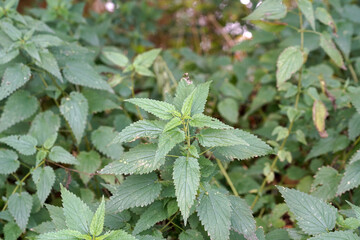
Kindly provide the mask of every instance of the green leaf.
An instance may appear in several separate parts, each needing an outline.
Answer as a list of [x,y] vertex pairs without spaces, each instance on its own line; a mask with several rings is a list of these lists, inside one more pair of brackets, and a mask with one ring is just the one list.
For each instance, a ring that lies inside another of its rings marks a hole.
[[18,56],[20,52],[18,49],[12,50],[1,49],[0,52],[0,65],[5,64],[9,62]]
[[111,144],[113,140],[117,135],[113,128],[104,126],[100,126],[97,130],[93,131],[91,135],[91,140],[94,146],[102,153],[114,160],[119,160],[123,154],[123,148],[121,144],[122,143]]
[[63,148],[59,146],[53,146],[49,154],[49,159],[55,162],[69,164],[78,164],[78,162],[75,157]]
[[84,183],[86,185],[90,180],[92,178],[91,174],[95,173],[100,167],[101,165],[101,160],[100,155],[96,152],[92,150],[93,151],[87,152],[80,152],[78,156],[77,157],[79,164],[75,166],[76,169],[83,173],[79,173],[81,179]]
[[179,240],[203,240],[203,238],[200,232],[197,231],[193,229],[188,229],[188,230],[181,232],[179,236]]
[[245,237],[250,236],[254,234],[256,230],[256,223],[251,210],[246,201],[236,196],[229,196],[232,211],[231,214],[231,228],[237,232],[244,235]]
[[338,49],[337,49],[330,36],[328,33],[325,32],[321,34],[320,39],[320,45],[326,53],[334,62],[337,66],[343,69],[347,69],[346,68],[344,64],[343,58],[341,54]]
[[328,137],[328,135],[325,128],[325,121],[328,115],[328,113],[326,107],[323,102],[319,100],[315,100],[313,105],[312,112],[313,116],[313,121],[316,128],[320,136],[320,137],[324,138]]
[[312,235],[320,234],[325,233],[333,229],[335,226],[337,210],[332,206],[319,199],[297,190],[285,188],[280,186],[276,188],[278,188],[291,212],[294,214],[298,222],[299,227],[306,233]]
[[140,75],[144,76],[153,77],[155,76],[153,72],[149,70],[149,69],[142,66],[135,66],[135,72],[139,74]]
[[334,30],[332,31],[336,32],[336,27],[334,21],[332,17],[327,11],[327,10],[321,7],[317,7],[315,13],[317,19],[324,24],[329,26]]
[[36,115],[36,116],[32,122],[31,125],[30,129],[28,134],[32,136],[37,139],[39,145],[43,145],[47,139],[51,136],[55,135],[60,127],[60,117],[56,114],[49,110],[49,111],[42,112]]
[[61,193],[63,205],[63,209],[66,221],[66,224],[69,229],[81,232],[81,233],[85,234],[89,233],[89,228],[91,221],[93,217],[93,213],[85,203],[79,198],[62,186],[61,187]]
[[22,35],[21,31],[19,30],[15,27],[9,22],[3,19],[4,20],[0,21],[1,30],[5,32],[13,41],[16,41],[21,39]]
[[316,174],[312,186],[312,195],[318,198],[325,200],[329,200],[335,197],[337,191],[337,187],[339,184],[341,179],[341,175],[334,168],[330,167],[323,167],[319,169],[319,170]]
[[0,90],[0,100],[4,99],[5,98],[11,94],[16,90],[21,87],[30,79],[31,75],[31,73],[30,68],[25,65],[21,63],[17,63],[10,66],[5,70],[1,83]]
[[22,231],[16,223],[12,222],[9,222],[4,225],[3,232],[5,239],[6,240],[16,240],[21,236],[22,232]]
[[36,151],[37,140],[34,138],[28,135],[21,135],[23,136],[17,135],[12,135],[14,136],[3,137],[5,138],[0,138],[0,142],[4,143],[18,151],[20,153],[26,155],[33,155]]
[[123,154],[122,158],[118,161],[112,162],[99,172],[102,174],[114,174],[118,175],[125,174],[144,174],[149,173],[159,168],[165,161],[164,159],[155,164],[155,161],[154,161],[157,148],[156,144],[140,144],[133,148],[129,151]]
[[348,125],[349,139],[351,140],[355,140],[360,134],[360,128],[357,126],[360,126],[360,115],[359,113],[355,113],[351,118]]
[[194,84],[188,84],[186,80],[182,79],[179,83],[177,88],[176,89],[175,97],[173,103],[179,111],[181,110],[183,103],[188,96],[192,93],[195,88]]
[[225,146],[229,146],[242,145],[249,146],[249,145],[241,136],[236,134],[236,130],[229,130],[209,129],[205,129],[201,130],[198,136],[199,142],[202,146],[207,147]]
[[105,58],[115,65],[121,67],[125,67],[129,62],[128,58],[125,55],[118,51],[111,50],[110,48],[106,48],[104,49],[103,49],[102,53]]
[[156,138],[162,133],[165,126],[165,122],[161,121],[160,121],[141,120],[134,123],[133,123],[125,128],[115,137],[113,141],[114,143],[129,142],[134,141],[139,138],[143,137]]
[[66,221],[64,213],[62,208],[47,204],[45,204],[45,205],[49,212],[51,218],[57,230],[67,229],[66,223]]
[[140,66],[146,68],[152,67],[151,66],[161,51],[161,49],[152,49],[152,50],[145,52],[136,56],[134,60],[133,64],[135,67]]
[[71,92],[70,96],[62,98],[61,102],[60,111],[61,113],[69,124],[75,137],[78,144],[81,142],[81,139],[84,133],[85,128],[87,119],[88,111],[88,104],[86,99],[81,93],[75,92]]
[[14,172],[19,168],[20,164],[20,163],[18,160],[18,155],[14,152],[10,150],[0,149],[0,165],[2,166],[0,169],[0,174],[9,174]]
[[37,191],[37,195],[39,199],[41,204],[45,204],[44,203],[51,191],[53,184],[54,186],[56,176],[54,171],[51,167],[47,166],[46,166],[42,168],[40,167],[34,170],[32,174],[32,178],[36,186]]
[[237,102],[237,101],[232,98],[225,98],[218,103],[217,107],[219,112],[221,116],[231,123],[235,124],[238,122],[239,114],[239,106]]
[[183,123],[181,119],[177,117],[175,117],[171,119],[165,126],[163,131],[166,132],[175,128]]
[[346,167],[345,172],[343,178],[342,178],[337,190],[337,195],[341,195],[347,191],[348,191],[360,185],[360,161],[356,161],[351,163]]
[[116,95],[106,91],[99,91],[94,89],[86,88],[82,90],[82,94],[84,95],[88,102],[89,107],[89,111],[92,113],[96,113],[114,109],[120,109],[119,103],[118,103]]
[[164,120],[168,120],[172,118],[173,116],[172,112],[175,112],[175,106],[172,105],[168,103],[151,99],[143,98],[134,98],[130,99],[127,99],[126,101],[134,104],[146,111]]
[[191,118],[190,122],[189,122],[191,126],[200,128],[207,127],[215,129],[230,129],[234,128],[230,126],[223,123],[217,119],[200,113],[201,114],[196,114]]
[[105,239],[108,240],[120,240],[118,239],[125,240],[138,240],[135,237],[129,234],[122,230],[118,230],[111,232],[107,238]]
[[12,194],[9,199],[8,206],[9,210],[11,214],[14,218],[17,224],[23,232],[24,231],[25,231],[30,215],[33,203],[33,199],[30,194],[26,192],[22,192],[21,194],[17,193]]
[[229,199],[222,193],[216,190],[210,189],[206,192],[202,192],[199,198],[199,204],[196,209],[197,210],[197,214],[202,224],[212,240],[224,240],[229,239],[231,220],[231,208]]
[[304,15],[306,19],[307,19],[311,26],[314,31],[316,30],[315,27],[315,21],[314,12],[312,4],[312,2],[308,0],[299,0],[298,2],[298,6],[301,11]]
[[194,203],[195,197],[196,197],[200,182],[200,167],[197,159],[190,157],[189,158],[183,157],[178,157],[174,164],[173,175],[175,190],[175,194],[177,198],[178,205],[182,214],[184,221],[185,225],[190,214],[190,210]]
[[[81,236],[81,233],[77,231],[66,229],[67,230],[63,230],[56,232],[51,232],[42,234],[36,237],[38,238],[35,239],[40,240],[78,240],[80,239],[76,236]],[[82,239],[84,238],[79,238]]]
[[147,210],[142,213],[134,228],[133,234],[138,234],[150,228],[158,222],[165,220],[167,217],[167,212],[165,208],[164,207],[163,202],[159,201],[153,203]]
[[50,46],[58,46],[63,44],[64,42],[64,41],[57,37],[53,35],[45,34],[38,34],[34,36],[32,36],[31,40],[38,46],[42,48],[46,48]]
[[360,220],[360,207],[357,206],[353,204],[348,201],[346,201],[351,207],[354,212],[357,219]]
[[336,232],[331,232],[323,234],[308,239],[311,240],[349,240],[359,240],[360,238],[356,234],[351,231],[334,231]]
[[304,61],[304,57],[302,52],[301,51],[298,47],[287,47],[279,56],[277,62],[277,70],[276,75],[277,83],[277,87],[279,87],[286,81],[291,78],[291,76],[299,70],[302,66]]
[[180,143],[185,140],[185,133],[181,130],[177,128],[174,129],[163,133],[162,133],[159,138],[158,148],[155,155],[155,160],[154,160],[156,164],[162,159],[179,143]]
[[259,20],[266,19],[271,20],[276,19],[280,19],[285,17],[287,13],[287,10],[286,6],[282,3],[282,0],[267,0],[263,2],[251,13],[251,14],[244,18],[244,20]]
[[85,62],[73,61],[69,61],[66,65],[63,70],[63,72],[65,79],[74,84],[83,86],[95,89],[104,90],[111,92],[113,92],[112,88],[108,84],[107,82],[103,80],[101,76],[96,72],[92,66]]
[[40,55],[39,54],[38,49],[34,43],[33,42],[29,42],[23,45],[24,50],[28,53],[27,54],[35,60],[39,62],[41,61]]
[[336,43],[339,47],[340,49],[343,53],[346,58],[348,58],[351,50],[352,36],[354,32],[354,28],[352,23],[348,22],[339,22],[338,27],[338,36],[335,38],[334,39]]
[[160,194],[162,185],[157,181],[157,176],[154,172],[146,175],[134,175],[127,177],[125,181],[117,188],[113,195],[110,199],[107,205],[110,210],[120,212],[126,209],[134,207],[141,207],[146,206],[153,202]]
[[12,126],[28,118],[34,114],[38,108],[39,104],[35,96],[31,96],[29,92],[20,90],[10,96],[7,100],[4,107],[0,120],[0,133]]
[[90,234],[94,236],[99,236],[103,231],[105,216],[105,203],[104,198],[103,196],[101,202],[94,215],[91,222],[90,227]]
[[184,100],[181,110],[181,112],[184,117],[190,116],[191,111],[192,109],[192,105],[194,100],[194,96],[196,91],[196,89]]
[[205,108],[206,103],[209,92],[209,88],[211,83],[211,81],[197,85],[195,90],[194,93],[194,97],[192,105],[191,114],[192,116],[199,113],[203,113]]
[[63,82],[63,79],[57,62],[53,55],[47,50],[43,50],[39,52],[41,60],[42,61],[35,61],[37,66],[41,67],[42,68],[57,78],[62,82]]

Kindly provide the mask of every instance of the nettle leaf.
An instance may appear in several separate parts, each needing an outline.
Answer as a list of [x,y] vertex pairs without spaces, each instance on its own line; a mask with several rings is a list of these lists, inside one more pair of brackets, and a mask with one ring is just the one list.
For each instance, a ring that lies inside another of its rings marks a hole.
[[8,207],[11,214],[22,231],[25,231],[30,215],[33,203],[33,199],[30,194],[26,192],[21,192],[23,193],[15,193],[10,196],[8,203]]
[[78,156],[77,157],[79,164],[75,166],[76,169],[84,173],[79,173],[81,179],[84,183],[85,185],[89,182],[92,177],[91,174],[95,173],[100,167],[101,165],[101,159],[99,154],[95,151],[91,151],[89,152],[80,152]]
[[276,74],[277,82],[277,87],[280,87],[286,80],[290,79],[292,75],[298,71],[302,66],[304,61],[304,57],[302,52],[301,51],[298,47],[287,47],[279,56],[277,62],[277,70]]
[[194,203],[194,202],[200,182],[200,168],[197,158],[188,157],[190,158],[182,157],[178,157],[174,164],[173,176],[175,188],[175,192],[177,199],[178,205],[182,214],[184,221],[185,225],[190,214],[190,210]]
[[231,123],[235,124],[238,122],[239,114],[239,107],[238,103],[235,99],[228,97],[219,102],[217,106],[219,112],[221,116]]
[[135,66],[135,72],[139,74],[140,75],[144,76],[153,77],[155,76],[153,72],[147,68],[142,66]]
[[113,140],[117,135],[117,134],[112,127],[100,126],[98,129],[92,132],[91,137],[92,142],[96,148],[97,149],[102,153],[114,160],[116,160],[120,159],[123,154],[123,148],[121,144],[122,143],[111,144]]
[[71,154],[63,148],[59,146],[53,146],[49,154],[49,159],[55,162],[69,164],[78,164],[78,162],[76,158]]
[[162,159],[179,143],[184,141],[185,139],[185,133],[181,130],[177,128],[172,130],[162,133],[159,138],[158,148],[155,155],[155,160],[154,160],[156,164]]
[[192,93],[195,88],[195,85],[191,83],[189,84],[186,80],[182,79],[179,83],[177,88],[176,89],[175,97],[173,103],[179,111],[181,110],[183,103],[188,96]]
[[78,144],[81,142],[81,139],[84,133],[85,128],[87,119],[88,111],[88,104],[86,99],[81,93],[75,92],[71,92],[70,96],[62,98],[61,102],[60,111],[61,113],[69,124],[75,137]]
[[343,69],[346,69],[343,59],[342,55],[336,47],[329,34],[325,32],[323,32],[320,37],[320,45],[326,53],[334,62],[337,66]]
[[7,240],[15,240],[19,238],[21,236],[22,232],[22,231],[16,223],[12,222],[9,222],[4,225],[3,230],[4,238]]
[[192,110],[192,106],[194,99],[194,97],[196,89],[184,100],[181,110],[181,112],[183,116],[190,116],[191,110]]
[[166,132],[175,128],[183,123],[181,119],[177,117],[175,117],[171,119],[165,126],[163,131]]
[[107,240],[120,240],[118,239],[125,240],[136,240],[138,239],[133,236],[129,234],[122,230],[115,230],[117,231],[112,231],[106,239]]
[[5,64],[9,62],[19,55],[20,51],[17,49],[13,50],[1,49],[0,52],[0,65]]
[[360,114],[360,97],[359,99],[358,95],[360,92],[358,89],[357,91],[350,93],[349,94],[350,99],[352,104],[358,113]]
[[105,216],[105,203],[104,198],[103,196],[101,202],[94,215],[91,222],[90,227],[90,234],[94,236],[96,236],[100,235],[103,231]]
[[4,107],[3,112],[0,119],[0,133],[12,126],[28,118],[34,114],[38,108],[39,104],[36,97],[30,95],[30,93],[26,91],[20,90],[10,96],[7,100]]
[[136,56],[133,63],[134,66],[137,67],[141,66],[142,67],[147,68],[151,67],[151,66],[161,51],[161,49],[152,49],[152,50],[145,52]]
[[22,63],[13,64],[13,65],[6,68],[6,69],[3,76],[0,88],[0,100],[4,99],[5,98],[11,94],[16,90],[22,86],[29,80],[31,76],[31,69]]
[[355,113],[350,120],[348,125],[349,139],[351,140],[355,140],[360,134],[360,128],[357,126],[360,126],[360,115],[359,113]]
[[112,63],[117,66],[121,67],[125,67],[129,62],[128,58],[125,55],[118,51],[114,50],[110,48],[104,48],[102,52],[103,56]]
[[1,22],[0,20],[0,24],[2,31],[3,31],[14,41],[20,40],[22,35],[21,31],[16,28],[13,24],[8,21],[7,22],[4,18]]
[[188,229],[188,230],[181,232],[179,236],[179,240],[203,240],[203,237],[200,232],[197,231],[193,229]]
[[233,134],[242,139],[249,144],[249,146],[243,145],[238,145],[222,147],[216,147],[213,151],[216,156],[221,156],[226,159],[231,160],[231,161],[235,159],[241,160],[267,155],[273,152],[272,148],[256,136],[244,131],[237,129],[233,130]]
[[256,223],[251,210],[246,201],[236,196],[229,196],[232,211],[231,214],[231,228],[237,232],[244,235],[246,237],[250,236],[254,234],[256,230]]
[[209,116],[207,116],[201,113],[197,114],[195,114],[189,122],[191,126],[200,128],[207,127],[215,129],[232,129],[234,128],[230,126],[223,123],[217,119]]
[[319,133],[320,137],[324,138],[328,137],[328,135],[325,128],[325,121],[328,115],[328,113],[326,107],[323,102],[319,100],[315,100],[313,105],[312,112],[313,121],[315,126]]
[[165,220],[167,217],[167,212],[165,207],[164,209],[164,205],[163,202],[159,201],[152,203],[149,208],[142,213],[134,228],[134,230],[132,234],[138,234],[150,228],[158,222]]
[[60,117],[56,114],[55,114],[51,111],[46,111],[38,114],[34,119],[31,124],[31,126],[28,134],[37,139],[39,145],[43,145],[47,139],[51,136],[52,136],[57,133],[57,132],[60,127]]
[[37,191],[37,195],[39,199],[41,204],[45,204],[44,203],[51,191],[53,184],[54,186],[56,176],[54,171],[51,167],[47,166],[46,166],[42,168],[40,167],[34,170],[32,174],[32,178],[36,186]]
[[115,137],[113,141],[114,143],[125,142],[130,142],[142,137],[156,138],[157,137],[162,133],[166,123],[162,121],[156,121],[158,120],[153,121],[147,120],[141,120],[134,123],[133,123],[125,128]]
[[197,85],[195,90],[194,93],[194,97],[192,105],[191,114],[192,115],[198,114],[199,113],[203,113],[205,108],[206,103],[209,92],[211,81]]
[[146,206],[153,202],[160,194],[162,186],[157,180],[157,176],[154,172],[146,175],[134,175],[127,177],[125,181],[117,188],[113,195],[110,199],[107,205],[108,208],[113,211],[120,212],[126,209],[134,207],[141,207]]
[[235,135],[235,130],[229,130],[209,129],[202,129],[198,135],[199,142],[202,146],[206,147],[227,146],[242,145],[249,146],[249,144],[240,136],[236,134]]
[[355,161],[353,162],[352,162],[346,167],[345,172],[343,178],[342,178],[337,190],[337,195],[341,195],[347,191],[351,190],[351,189],[355,188],[360,185],[360,161]]
[[18,160],[18,155],[14,152],[10,150],[0,149],[0,166],[1,166],[0,170],[0,174],[9,174],[14,172],[19,168],[20,164],[20,163]]
[[197,214],[202,224],[212,240],[224,240],[229,239],[231,220],[231,208],[229,199],[222,193],[214,189],[210,189],[206,192],[202,192],[199,198],[199,203],[196,209],[197,210]]
[[5,138],[0,138],[0,142],[4,143],[18,151],[20,153],[26,155],[31,155],[35,153],[36,151],[37,140],[34,138],[28,135],[21,135],[23,136],[17,135],[12,135],[14,136],[3,137]]
[[63,211],[65,216],[66,222],[67,227],[72,230],[78,231],[84,234],[89,233],[89,229],[93,216],[93,212],[89,208],[82,200],[62,186],[61,187],[61,193],[63,205]]
[[42,61],[35,61],[36,65],[42,68],[57,78],[62,82],[63,82],[63,79],[57,62],[53,55],[47,50],[43,50],[39,52],[39,53],[41,60]]
[[172,113],[176,111],[174,106],[171,104],[164,102],[151,99],[143,98],[134,98],[130,99],[127,99],[126,101],[134,104],[146,111],[164,120],[168,120],[172,118],[173,114]]
[[114,174],[118,175],[125,174],[144,174],[149,173],[157,169],[165,162],[165,158],[160,161],[156,162],[154,161],[157,148],[157,145],[153,144],[140,144],[123,154],[123,155],[119,161],[112,162],[99,172],[102,174]]
[[66,65],[63,70],[63,73],[66,80],[74,84],[83,86],[95,89],[104,90],[111,92],[113,92],[112,88],[108,84],[107,82],[102,79],[102,78],[95,70],[92,66],[85,62],[73,61],[69,61]]
[[334,30],[332,31],[336,32],[336,26],[334,21],[332,17],[327,11],[325,8],[317,7],[315,13],[317,19],[324,24],[329,26]]
[[317,173],[316,172],[314,183],[313,181],[312,188],[313,190],[311,195],[324,200],[329,200],[335,197],[337,191],[337,187],[339,184],[341,179],[341,175],[339,174],[337,170],[331,167],[321,167]]
[[244,20],[259,20],[266,19],[271,20],[276,19],[280,19],[285,17],[287,13],[287,9],[285,5],[282,2],[282,0],[266,0],[257,7],[251,14],[244,18]]
[[83,238],[78,238],[82,235],[80,232],[68,229],[64,230],[63,230],[56,232],[51,232],[42,234],[36,237],[38,238],[35,239],[40,240],[74,240],[85,239]]
[[360,239],[358,235],[357,235],[351,231],[334,231],[336,232],[331,232],[319,235],[320,236],[317,236],[309,238],[309,240],[347,240],[358,240]]
[[38,34],[34,36],[31,39],[36,45],[42,48],[46,48],[50,46],[58,46],[64,44],[64,41],[57,37],[53,35],[45,34]]
[[309,22],[311,26],[314,31],[316,30],[315,27],[315,19],[314,12],[312,4],[312,2],[308,0],[299,0],[298,2],[298,6],[302,13],[308,21]]
[[354,32],[354,26],[352,23],[348,22],[339,22],[338,27],[338,33],[340,33],[334,40],[341,50],[346,58],[349,58],[349,55],[351,50],[352,36]]
[[348,201],[346,201],[351,207],[354,212],[357,219],[360,220],[360,207],[357,206],[353,204]]
[[276,188],[278,188],[291,212],[294,214],[298,222],[299,227],[306,233],[311,235],[315,235],[328,232],[328,231],[333,229],[335,226],[337,212],[336,208],[330,205],[319,199],[297,190],[285,188],[280,186]]
[[82,90],[82,94],[84,95],[88,102],[89,107],[89,111],[92,113],[96,113],[114,109],[120,109],[120,107],[118,103],[116,95],[106,91],[100,91],[88,88],[86,88]]
[[50,217],[56,228],[58,230],[66,229],[67,228],[66,223],[66,221],[64,213],[62,208],[55,206],[47,204],[45,204],[45,205],[49,212],[50,216]]

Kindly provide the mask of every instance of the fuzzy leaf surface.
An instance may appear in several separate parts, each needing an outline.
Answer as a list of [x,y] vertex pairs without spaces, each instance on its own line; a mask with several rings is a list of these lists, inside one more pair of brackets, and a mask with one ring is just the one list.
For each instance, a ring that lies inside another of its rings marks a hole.
[[103,231],[105,216],[105,202],[103,197],[102,200],[95,213],[92,219],[90,226],[90,234],[94,235],[92,236],[97,236],[101,234]]
[[0,174],[9,174],[15,172],[19,167],[20,166],[20,162],[18,160],[18,155],[13,151],[4,149],[0,149],[0,166],[1,166],[0,170]]
[[190,125],[194,127],[202,128],[207,127],[215,129],[230,129],[234,128],[230,126],[223,123],[217,119],[203,114],[201,113],[197,114],[195,114],[190,121]]
[[146,137],[153,138],[157,137],[162,133],[166,123],[162,121],[156,121],[158,120],[153,121],[149,120],[141,120],[134,123],[133,123],[125,128],[114,138],[113,142],[117,143],[122,142],[128,142],[133,141],[141,137]]
[[46,111],[38,114],[36,116],[32,122],[31,125],[30,129],[28,134],[32,136],[37,139],[39,145],[43,145],[48,138],[48,137],[53,135],[57,132],[60,127],[60,119],[59,115],[55,114],[51,111]]
[[181,130],[177,128],[172,130],[171,130],[161,134],[159,138],[158,148],[155,155],[155,160],[154,160],[156,164],[164,158],[177,144],[185,140],[185,133]]
[[345,172],[343,178],[342,178],[337,190],[337,195],[341,195],[346,192],[360,185],[360,161],[355,161],[353,162],[352,162],[346,167]]
[[25,231],[30,215],[31,210],[33,203],[33,199],[30,194],[26,192],[22,192],[21,194],[17,193],[12,194],[9,199],[8,206],[9,210],[11,214],[22,231]]
[[231,228],[237,232],[244,235],[245,236],[250,236],[254,234],[256,230],[256,223],[251,210],[246,201],[236,196],[229,196],[232,211],[231,214]]
[[78,162],[76,158],[66,150],[63,148],[59,146],[53,146],[49,154],[49,159],[55,162],[69,164],[78,164]]
[[114,160],[119,160],[123,154],[123,148],[121,144],[122,143],[119,143],[111,144],[113,140],[117,135],[117,134],[112,127],[102,126],[100,126],[97,130],[93,131],[91,135],[91,140],[97,150]]
[[164,102],[156,100],[144,98],[133,98],[131,99],[127,99],[126,101],[136,105],[146,111],[160,118],[160,119],[167,120],[171,119],[173,116],[172,114],[175,110],[175,106],[171,104]]
[[309,240],[347,240],[360,240],[360,237],[351,231],[334,231],[336,232],[331,232],[319,235],[320,236],[317,236],[309,238]]
[[31,155],[35,153],[36,151],[37,140],[31,136],[27,135],[21,135],[23,136],[17,135],[12,135],[14,136],[3,137],[5,138],[0,138],[0,142],[4,143],[9,146],[13,148],[19,152],[20,153],[26,155]]
[[5,98],[11,94],[16,90],[22,86],[29,80],[31,76],[31,72],[29,67],[21,63],[18,63],[8,67],[5,71],[4,75],[3,75],[0,88],[0,100],[4,99]]
[[138,234],[150,228],[158,222],[165,220],[167,217],[167,213],[166,208],[164,208],[163,202],[159,201],[152,203],[151,205],[146,211],[142,213],[134,228],[133,234]]
[[282,52],[278,58],[277,63],[277,70],[276,74],[277,84],[278,87],[283,84],[286,80],[290,79],[292,75],[300,69],[303,64],[303,55],[301,51],[298,47],[288,47]]
[[175,194],[177,198],[178,205],[182,214],[185,223],[185,225],[190,214],[190,210],[193,205],[196,196],[200,181],[200,168],[197,158],[188,157],[190,158],[182,157],[178,157],[174,164],[173,175],[175,190]]
[[225,146],[229,146],[242,145],[249,146],[249,144],[241,137],[235,134],[235,130],[229,130],[209,129],[205,129],[201,130],[198,136],[199,142],[202,146],[207,147]]
[[39,199],[41,204],[45,204],[44,203],[51,191],[53,184],[54,186],[56,176],[54,171],[51,167],[47,166],[41,168],[40,167],[34,170],[32,174],[32,178],[36,186],[37,191],[37,195]]
[[282,0],[266,0],[255,9],[251,14],[247,16],[244,20],[259,20],[266,19],[271,20],[284,18],[287,14],[287,10],[286,6],[282,3]]

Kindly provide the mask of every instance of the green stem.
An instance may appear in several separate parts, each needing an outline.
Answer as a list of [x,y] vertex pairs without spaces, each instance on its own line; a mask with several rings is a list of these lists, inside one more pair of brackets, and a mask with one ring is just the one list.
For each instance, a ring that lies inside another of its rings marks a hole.
[[226,171],[220,160],[216,158],[216,160],[221,172],[224,176],[233,193],[235,196],[239,196],[239,195],[234,185],[233,184],[233,183]]
[[160,229],[160,232],[162,232],[168,225],[172,223],[172,222],[175,218],[179,212],[176,212],[173,216],[168,222],[167,224]]

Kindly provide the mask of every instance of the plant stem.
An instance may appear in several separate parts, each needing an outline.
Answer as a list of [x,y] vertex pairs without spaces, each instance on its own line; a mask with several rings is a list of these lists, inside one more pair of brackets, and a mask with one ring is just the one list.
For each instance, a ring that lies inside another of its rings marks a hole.
[[348,67],[352,76],[352,79],[353,77],[355,83],[358,83],[359,81],[356,73],[354,69],[350,60],[348,59],[346,59],[346,61],[348,65]]
[[233,193],[235,196],[239,196],[239,195],[234,185],[233,184],[233,183],[226,171],[220,160],[216,158],[216,160],[221,172],[224,176]]
[[172,222],[175,218],[179,212],[176,212],[170,220],[169,220],[167,224],[160,229],[160,233],[161,232],[171,223],[172,223]]
[[[131,75],[131,86],[132,98],[135,98],[135,83],[134,76],[135,78],[135,73],[134,71]],[[143,117],[138,106],[136,105],[135,105],[138,115],[139,119],[142,120],[143,120]]]
[[[296,98],[294,106],[295,109],[298,109],[298,105],[301,92],[301,88],[302,76],[303,67],[301,67],[299,71],[299,75]],[[259,189],[258,190],[255,198],[251,205],[252,210],[258,201],[266,185],[267,181],[266,177],[265,177]],[[299,8],[299,19],[300,25],[301,43],[300,50],[303,51],[304,49],[304,40],[303,19],[302,14]],[[286,143],[291,133],[294,124],[294,120],[292,120],[289,125],[288,130],[288,134],[283,140],[279,148],[278,152],[284,149]],[[279,155],[277,154],[272,163],[270,167],[270,171],[272,172],[275,168],[277,162],[279,158]]]

